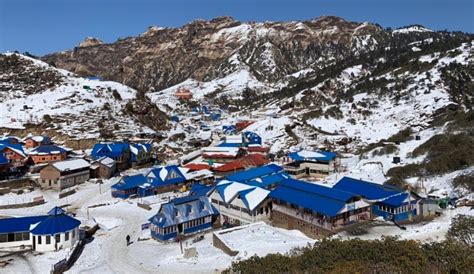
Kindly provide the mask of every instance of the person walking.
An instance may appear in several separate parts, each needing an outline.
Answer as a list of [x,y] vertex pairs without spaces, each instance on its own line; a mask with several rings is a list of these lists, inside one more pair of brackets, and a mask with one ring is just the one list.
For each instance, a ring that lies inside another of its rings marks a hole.
[[127,247],[130,243],[130,235],[127,235],[126,237]]

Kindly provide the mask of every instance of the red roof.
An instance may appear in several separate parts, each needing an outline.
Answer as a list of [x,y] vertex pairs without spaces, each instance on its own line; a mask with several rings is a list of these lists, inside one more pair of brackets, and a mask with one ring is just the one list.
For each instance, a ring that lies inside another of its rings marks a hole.
[[235,160],[231,162],[225,164],[214,169],[215,171],[222,172],[227,172],[235,170],[245,169],[247,167],[256,167],[264,165],[270,162],[269,160],[265,158],[265,156],[258,154],[251,154]]
[[248,147],[247,150],[250,152],[268,152],[269,150],[269,148],[267,147],[255,146],[257,147],[250,146],[252,147]]
[[242,130],[250,125],[254,123],[254,121],[240,121],[236,123],[236,129],[238,130]]
[[190,163],[184,166],[184,167],[188,168],[192,171],[207,170],[211,169],[210,168],[208,164],[200,164]]

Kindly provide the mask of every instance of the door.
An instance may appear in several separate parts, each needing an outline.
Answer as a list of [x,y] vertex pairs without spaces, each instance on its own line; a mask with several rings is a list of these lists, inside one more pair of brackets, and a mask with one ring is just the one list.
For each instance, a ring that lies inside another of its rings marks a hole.
[[33,236],[32,241],[33,239],[32,249],[35,250],[36,248],[36,236]]

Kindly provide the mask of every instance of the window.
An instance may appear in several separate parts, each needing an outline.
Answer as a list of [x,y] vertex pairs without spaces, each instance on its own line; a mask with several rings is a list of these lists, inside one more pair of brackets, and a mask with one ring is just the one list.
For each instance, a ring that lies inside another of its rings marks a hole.
[[15,234],[13,233],[8,233],[8,242],[12,242],[15,241]]
[[75,238],[75,235],[76,229],[73,229],[72,232],[72,238]]
[[58,243],[61,241],[60,238],[60,234],[56,234],[55,237],[55,242]]
[[66,232],[65,235],[65,241],[68,241],[69,239],[69,232]]
[[51,244],[51,236],[46,236],[46,243],[47,245]]
[[5,242],[7,242],[8,238],[7,234],[0,234],[0,243]]
[[42,236],[38,236],[38,244],[41,245],[42,243]]

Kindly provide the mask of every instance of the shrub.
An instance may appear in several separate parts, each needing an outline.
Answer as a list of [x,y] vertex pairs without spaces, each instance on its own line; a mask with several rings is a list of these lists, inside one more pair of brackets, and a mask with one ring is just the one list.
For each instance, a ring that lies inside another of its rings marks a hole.
[[458,242],[467,246],[474,247],[474,216],[464,215],[460,214],[453,218],[451,225],[447,233],[448,238]]
[[463,174],[458,176],[453,179],[452,184],[455,188],[457,188],[461,187],[466,189],[470,191],[470,192],[474,192],[474,171],[471,172],[467,174]]
[[43,116],[43,120],[47,123],[51,123],[52,121],[52,119],[50,115],[46,114],[44,115]]

